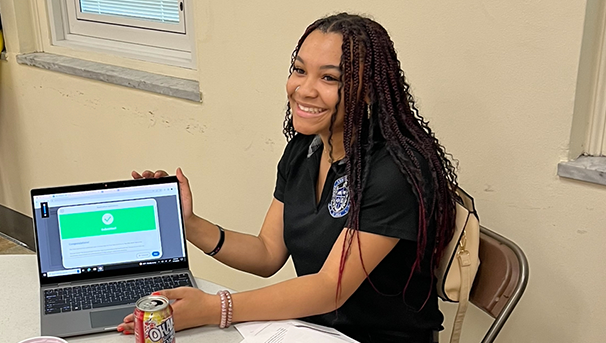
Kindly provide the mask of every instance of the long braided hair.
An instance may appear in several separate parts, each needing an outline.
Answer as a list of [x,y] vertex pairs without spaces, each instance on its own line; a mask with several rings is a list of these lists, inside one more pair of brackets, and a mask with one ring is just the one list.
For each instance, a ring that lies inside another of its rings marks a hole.
[[[336,33],[342,35],[343,40],[340,67],[342,74],[339,86],[339,101],[333,110],[330,133],[331,137],[339,103],[343,100],[345,109],[343,139],[346,156],[346,172],[349,186],[350,208],[347,224],[348,232],[343,246],[337,291],[337,299],[340,294],[342,273],[354,236],[359,234],[359,219],[364,187],[369,173],[370,153],[375,143],[382,140],[395,163],[411,185],[418,202],[418,226],[416,256],[406,287],[415,272],[419,271],[427,250],[431,249],[430,263],[432,275],[447,244],[453,236],[457,179],[454,166],[447,157],[445,150],[429,127],[427,122],[418,112],[392,42],[386,30],[379,24],[369,18],[343,13],[318,19],[307,28],[292,54],[290,71],[292,75],[295,59],[302,44],[310,33],[316,30],[326,33]],[[283,128],[284,134],[289,141],[296,134],[293,125],[291,108],[288,103]],[[427,161],[431,175],[430,180],[422,176],[419,154]],[[428,228],[430,222],[436,223],[435,237],[429,241],[433,243],[433,247],[428,247]]]

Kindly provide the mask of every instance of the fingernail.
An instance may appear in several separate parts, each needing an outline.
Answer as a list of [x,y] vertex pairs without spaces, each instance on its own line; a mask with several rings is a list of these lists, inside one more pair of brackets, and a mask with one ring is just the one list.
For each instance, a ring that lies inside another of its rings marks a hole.
[[130,335],[133,333],[130,331],[124,331],[124,334],[126,335]]
[[160,295],[160,292],[154,292],[150,295]]
[[124,328],[123,327],[119,327],[118,326],[117,331],[120,332],[124,331]]

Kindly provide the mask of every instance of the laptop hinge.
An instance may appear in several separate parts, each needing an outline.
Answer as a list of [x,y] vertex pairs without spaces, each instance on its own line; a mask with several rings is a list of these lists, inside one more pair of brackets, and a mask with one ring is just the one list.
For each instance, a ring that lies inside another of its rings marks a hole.
[[174,272],[173,270],[170,270],[166,271],[161,271],[160,274],[169,274]]
[[63,283],[58,283],[57,286],[60,287],[64,286],[68,286],[72,285],[72,282],[67,282]]

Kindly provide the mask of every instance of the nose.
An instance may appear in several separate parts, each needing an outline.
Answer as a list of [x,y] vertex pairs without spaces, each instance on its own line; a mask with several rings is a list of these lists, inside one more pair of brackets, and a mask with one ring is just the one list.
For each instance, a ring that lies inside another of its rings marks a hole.
[[318,95],[318,93],[314,83],[310,78],[305,78],[295,89],[295,93],[300,96],[305,98],[314,97]]

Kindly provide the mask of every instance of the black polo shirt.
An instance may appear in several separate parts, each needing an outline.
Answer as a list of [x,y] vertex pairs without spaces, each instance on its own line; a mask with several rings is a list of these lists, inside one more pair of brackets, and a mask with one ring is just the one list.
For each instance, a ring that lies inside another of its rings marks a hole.
[[[416,256],[416,245],[418,226],[418,203],[411,186],[392,159],[386,148],[380,146],[371,153],[371,164],[367,183],[365,187],[360,216],[360,231],[401,238],[394,248],[376,267],[370,274],[370,280],[365,280],[349,299],[336,311],[303,319],[316,323],[333,327],[362,342],[419,341],[413,338],[423,336],[432,330],[440,330],[443,317],[438,308],[435,281],[431,276],[428,257],[422,261],[421,273],[415,273],[406,290],[404,299],[402,294]],[[322,150],[322,143],[318,136],[309,136],[297,134],[288,144],[279,163],[274,197],[284,203],[284,240],[299,276],[316,273],[320,270],[346,222],[349,206],[345,163],[341,161],[335,162],[329,170],[319,203],[316,203],[316,186]],[[435,235],[435,225],[430,223],[428,238]],[[422,172],[429,178],[427,163],[423,163]],[[433,240],[428,240],[428,247],[433,246]]]

